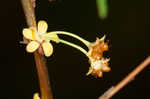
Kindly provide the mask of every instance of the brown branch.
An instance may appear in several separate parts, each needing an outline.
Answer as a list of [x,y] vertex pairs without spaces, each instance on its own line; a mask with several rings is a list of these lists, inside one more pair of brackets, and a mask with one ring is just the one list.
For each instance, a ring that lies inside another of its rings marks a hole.
[[48,77],[49,79],[48,74],[47,68],[45,64],[45,59],[42,55],[37,52],[35,52],[34,54],[37,70],[37,71],[39,79],[41,94],[41,99],[52,99],[52,97],[53,99],[52,94],[50,86],[50,83]]
[[145,68],[150,64],[150,56],[148,57],[138,66],[129,74],[128,75],[128,76],[124,78],[121,82],[119,82],[116,86],[112,87],[101,96],[100,95],[99,99],[109,99],[114,95],[126,85],[136,77],[134,76],[136,76]]
[[[34,56],[36,64],[37,73],[38,75],[40,87],[41,93],[41,99],[53,99],[53,98],[52,94],[49,80],[48,75],[48,73],[46,65],[44,56],[40,54],[39,53],[37,50],[35,53],[34,51]],[[36,22],[35,17],[33,3],[32,5],[33,1],[32,3],[33,0],[21,0],[24,11],[25,14],[28,27],[34,27],[32,28],[36,29]]]

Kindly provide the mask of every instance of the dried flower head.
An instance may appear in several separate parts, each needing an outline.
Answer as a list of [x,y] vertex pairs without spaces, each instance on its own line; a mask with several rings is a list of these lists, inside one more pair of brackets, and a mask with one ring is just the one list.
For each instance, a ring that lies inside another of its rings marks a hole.
[[97,38],[96,40],[97,41],[93,43],[89,48],[88,56],[92,57],[94,60],[98,60],[102,58],[103,56],[103,52],[108,50],[109,48],[108,47],[108,43],[104,42],[105,38],[105,37],[104,35],[101,39]]
[[107,59],[103,58],[103,52],[108,50],[109,49],[108,44],[107,42],[104,42],[105,38],[105,36],[100,39],[97,38],[96,42],[93,43],[89,48],[88,54],[89,58],[89,61],[91,65],[89,69],[89,73],[88,71],[87,75],[91,74],[96,76],[98,77],[102,77],[104,71],[105,72],[109,72],[111,70],[109,66],[109,59]]
[[91,67],[90,65],[89,72],[86,74],[91,74],[98,77],[102,77],[104,71],[105,72],[109,72],[111,70],[108,63],[109,61],[109,59],[105,59],[103,58],[99,60],[94,60],[90,61]]
[[[43,48],[42,49],[44,52],[45,56],[51,56],[51,55],[53,52],[53,47],[51,43],[50,44],[50,40],[43,40],[41,37],[42,35],[46,33],[48,28],[48,24],[44,21],[40,21],[38,22],[37,31],[32,27],[23,29],[23,34],[24,38],[28,39],[29,41],[29,42],[26,48],[27,52],[30,52],[31,53],[35,51],[39,48],[39,49]],[[58,38],[57,34],[51,34],[53,35],[49,35],[54,38]],[[57,40],[56,42],[58,42]]]

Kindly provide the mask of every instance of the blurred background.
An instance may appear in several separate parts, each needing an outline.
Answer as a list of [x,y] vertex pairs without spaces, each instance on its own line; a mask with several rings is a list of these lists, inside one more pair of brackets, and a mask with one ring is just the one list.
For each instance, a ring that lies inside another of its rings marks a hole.
[[[108,16],[105,20],[100,19],[97,13],[96,0],[57,0],[53,2],[49,2],[48,0],[37,0],[36,9],[36,14],[37,20],[46,20],[49,25],[48,31],[52,31],[59,30],[71,32],[76,34],[92,42],[95,41],[96,37],[102,37],[105,33],[107,36],[107,40],[109,40],[110,50],[107,52],[105,52],[105,56],[111,58],[110,65],[112,69],[110,73],[104,73],[104,78],[96,78],[92,76],[86,76],[86,74],[90,65],[87,58],[83,54],[77,50],[69,46],[61,44],[57,44],[53,43],[54,47],[54,51],[53,55],[49,58],[47,58],[47,64],[52,87],[53,94],[55,99],[97,99],[101,95],[109,88],[114,85],[115,85],[121,80],[129,73],[142,61],[150,54],[150,24],[149,1],[145,0],[141,1],[135,0],[113,0],[108,0],[109,10]],[[22,39],[22,28],[27,27],[26,23],[20,0],[15,1],[13,0],[8,1],[4,0],[0,2],[0,16],[1,22],[0,27],[1,31],[1,37],[0,39],[1,43],[0,50],[1,48],[0,77],[1,78],[0,85],[0,97],[4,99],[31,99],[34,92],[40,92],[38,82],[33,55],[26,52],[25,50],[25,46],[19,43]],[[150,83],[150,67],[148,67],[136,77],[134,81],[133,81],[114,96],[112,99],[142,98],[143,99],[149,97]],[[85,48],[87,48],[76,40],[65,36],[59,36],[65,39],[81,45]],[[113,44],[112,41],[112,34],[113,36]],[[111,51],[113,46],[113,52]]]

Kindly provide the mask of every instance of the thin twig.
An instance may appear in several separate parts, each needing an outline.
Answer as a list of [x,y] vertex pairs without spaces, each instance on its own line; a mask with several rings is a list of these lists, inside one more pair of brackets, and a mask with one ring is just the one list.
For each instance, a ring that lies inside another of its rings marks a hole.
[[118,84],[107,91],[101,96],[100,95],[99,99],[109,99],[120,90],[131,81],[136,77],[134,76],[136,76],[145,68],[150,64],[150,56],[148,57],[138,66],[129,74],[128,75],[127,77],[126,77],[120,82]]
[[[48,76],[48,73],[46,65],[44,56],[40,54],[39,53],[37,50],[35,53],[34,51],[34,56],[36,64],[36,67],[38,75],[40,87],[41,93],[41,99],[53,99],[52,92],[51,93],[51,88]],[[21,0],[24,11],[25,14],[28,27],[34,27],[32,28],[36,29],[36,23],[34,11],[33,3],[32,1],[34,0]]]
[[47,68],[45,64],[45,59],[42,55],[37,52],[35,52],[34,54],[37,70],[37,71],[39,79],[41,94],[41,99],[53,99],[52,94],[52,93],[49,80]]

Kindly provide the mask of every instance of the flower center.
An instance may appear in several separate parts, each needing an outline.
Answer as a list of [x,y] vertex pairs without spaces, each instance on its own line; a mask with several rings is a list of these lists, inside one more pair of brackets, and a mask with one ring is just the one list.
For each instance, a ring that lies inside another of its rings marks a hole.
[[93,69],[98,70],[102,68],[102,64],[100,60],[96,61],[92,63]]
[[34,30],[34,35],[36,40],[41,43],[43,42],[43,38],[42,40],[41,35],[39,32],[35,31]]

